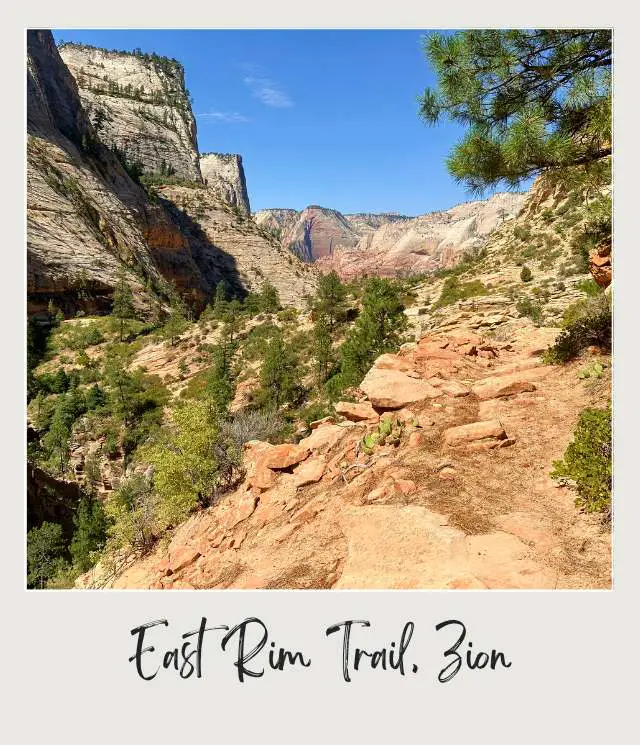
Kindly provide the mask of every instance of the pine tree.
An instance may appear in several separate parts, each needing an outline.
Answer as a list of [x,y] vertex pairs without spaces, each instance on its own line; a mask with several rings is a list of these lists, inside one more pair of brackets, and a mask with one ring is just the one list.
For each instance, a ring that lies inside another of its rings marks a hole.
[[53,577],[65,563],[63,556],[66,548],[61,525],[49,522],[43,522],[41,526],[32,528],[27,535],[27,585],[33,587],[44,588],[47,581]]
[[300,391],[299,370],[299,362],[291,347],[285,344],[282,334],[279,330],[271,339],[267,347],[260,374],[260,389],[257,397],[260,404],[264,407],[276,410],[285,403],[292,402],[298,397]]
[[214,319],[221,320],[226,312],[227,308],[228,293],[226,284],[224,280],[222,280],[216,285],[216,289],[212,309],[213,313],[212,314]]
[[329,376],[331,367],[334,360],[332,341],[329,324],[324,315],[319,317],[315,324],[314,333],[313,353],[315,364],[315,369],[316,383],[318,387],[322,386]]
[[260,309],[264,312],[268,313],[277,312],[280,308],[280,301],[277,289],[269,282],[265,282],[261,290]]
[[95,564],[95,553],[103,547],[106,539],[107,518],[100,500],[84,498],[80,500],[74,516],[75,531],[69,548],[76,569],[80,572],[85,572]]
[[329,333],[333,336],[336,326],[344,320],[346,308],[346,289],[340,280],[336,272],[334,270],[328,274],[319,276],[317,293],[313,305],[313,309],[316,315],[326,318],[328,326]]
[[177,294],[172,295],[170,315],[163,328],[165,338],[169,340],[171,347],[175,345],[181,334],[185,331],[188,326],[187,311],[181,299]]
[[450,173],[474,191],[480,192],[501,182],[513,187],[523,180],[542,173],[562,178],[577,168],[584,173],[596,173],[605,181],[610,180],[611,130],[611,85],[612,39],[610,30],[535,30],[484,30],[460,31],[453,34],[433,33],[425,41],[425,53],[437,76],[437,90],[427,89],[421,99],[420,114],[428,123],[434,124],[444,115],[468,127],[467,134],[451,153],[447,162]]
[[235,386],[232,368],[232,362],[235,345],[224,337],[220,344],[215,347],[212,356],[212,365],[207,375],[206,391],[208,400],[210,404],[212,413],[218,416],[226,414],[235,392]]
[[355,385],[360,382],[378,356],[387,352],[395,351],[401,343],[401,335],[408,325],[401,298],[401,289],[398,284],[390,280],[374,277],[366,281],[362,310],[346,340],[340,349],[342,381],[344,385]]
[[123,340],[125,319],[135,318],[135,311],[133,303],[133,293],[127,281],[126,270],[121,266],[118,272],[118,276],[117,283],[114,289],[113,298],[112,317],[119,321],[119,338],[122,343]]

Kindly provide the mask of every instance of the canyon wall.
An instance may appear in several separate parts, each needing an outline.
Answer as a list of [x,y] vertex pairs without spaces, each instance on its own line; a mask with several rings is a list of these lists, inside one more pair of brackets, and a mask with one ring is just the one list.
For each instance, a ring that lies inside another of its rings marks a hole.
[[202,180],[199,163],[196,133],[196,125],[184,79],[184,69],[178,61],[154,55],[110,51],[76,44],[66,44],[60,47],[60,55],[76,80],[83,106],[104,143],[117,149],[129,165],[139,165],[144,174],[160,174],[198,183]]
[[200,158],[200,167],[202,175],[208,188],[213,189],[222,201],[241,210],[246,214],[250,214],[250,206],[242,160],[242,156],[235,154],[203,153]]

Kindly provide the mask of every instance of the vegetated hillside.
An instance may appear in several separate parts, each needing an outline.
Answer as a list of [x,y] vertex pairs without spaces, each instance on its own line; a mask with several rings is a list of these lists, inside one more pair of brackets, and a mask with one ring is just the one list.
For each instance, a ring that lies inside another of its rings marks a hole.
[[[49,358],[34,371],[41,391],[28,410],[38,440],[32,447],[38,467],[79,482],[104,508],[106,525],[89,560],[69,566],[48,580],[50,586],[65,586],[92,563],[96,566],[77,580],[77,586],[178,588],[231,587],[395,587],[502,588],[607,587],[610,583],[610,543],[607,525],[589,509],[607,510],[606,471],[597,472],[597,496],[575,475],[567,455],[568,480],[550,478],[555,462],[564,457],[584,407],[606,408],[610,395],[610,350],[606,336],[608,298],[585,273],[584,204],[581,200],[535,189],[522,215],[499,229],[478,254],[438,276],[417,276],[399,281],[369,279],[345,285],[326,276],[307,310],[278,309],[278,299],[270,285],[241,304],[218,295],[199,320],[152,330],[133,320],[125,322],[126,345],[118,342],[118,318],[65,320],[50,336]],[[561,344],[563,364],[543,364],[544,352],[559,336],[572,342]],[[596,448],[606,443],[606,422],[597,421],[598,432],[584,424]],[[56,425],[72,404],[67,440],[58,441]],[[194,193],[169,186],[175,204]],[[197,479],[186,478],[186,462],[198,462]],[[56,379],[62,366],[71,382]],[[522,280],[525,259],[532,279]],[[185,213],[209,208],[187,205]],[[121,399],[118,380],[129,393]]]

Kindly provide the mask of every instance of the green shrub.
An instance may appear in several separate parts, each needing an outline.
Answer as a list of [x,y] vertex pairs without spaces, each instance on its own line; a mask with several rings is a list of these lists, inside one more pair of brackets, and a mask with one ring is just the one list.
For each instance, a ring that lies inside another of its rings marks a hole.
[[434,306],[434,309],[450,305],[460,300],[486,295],[487,289],[480,280],[475,280],[468,282],[460,282],[456,275],[447,278],[444,283],[440,297]]
[[593,278],[588,278],[578,283],[577,288],[584,293],[590,297],[596,296],[602,292],[602,288],[597,284]]
[[581,413],[574,435],[574,439],[569,445],[562,460],[554,461],[551,478],[569,479],[575,482],[575,486],[579,496],[576,500],[576,504],[587,512],[603,512],[610,515],[612,480],[612,470],[611,409],[592,409],[588,408]]
[[583,350],[589,346],[594,345],[600,347],[606,354],[611,352],[611,316],[612,310],[609,296],[602,293],[594,297],[581,301],[569,307],[565,313],[564,328],[556,339],[555,343],[545,354],[545,361],[552,363],[566,362],[576,357]]
[[532,279],[532,273],[530,269],[525,265],[522,269],[520,275],[520,279],[525,283],[530,282]]
[[529,317],[535,324],[539,324],[542,319],[542,310],[540,305],[529,298],[523,298],[516,303],[516,309],[521,317]]

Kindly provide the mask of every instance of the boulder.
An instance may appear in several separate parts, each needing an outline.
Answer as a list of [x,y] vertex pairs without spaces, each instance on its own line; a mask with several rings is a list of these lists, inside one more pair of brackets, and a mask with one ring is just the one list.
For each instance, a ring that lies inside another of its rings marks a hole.
[[173,574],[192,564],[198,559],[201,554],[197,549],[189,546],[184,546],[178,548],[171,552],[169,559],[169,568]]
[[373,367],[366,375],[360,386],[374,407],[382,409],[395,409],[430,398],[437,398],[441,393],[434,387],[422,380],[410,377],[404,373],[396,370],[382,369]]
[[347,427],[335,424],[327,424],[317,427],[310,435],[299,442],[299,447],[315,451],[325,451],[330,449],[334,446],[344,437],[348,430]]
[[470,390],[460,383],[456,381],[444,381],[438,388],[447,395],[453,397],[459,397],[468,395]]
[[250,486],[263,490],[269,489],[276,484],[277,478],[277,473],[265,465],[264,460],[259,460],[255,465],[253,472],[248,476],[247,481]]
[[[309,454],[309,448],[304,446],[298,446],[288,443],[285,443],[275,446],[264,454],[261,461],[266,468],[279,470],[288,468],[304,460]],[[314,436],[311,435],[307,440]]]
[[497,420],[491,420],[476,422],[447,429],[444,434],[444,441],[446,445],[453,446],[465,445],[480,441],[494,441],[505,440],[507,436],[501,423]]
[[355,403],[341,401],[341,402],[336,403],[334,407],[337,413],[352,421],[374,420],[378,420],[378,415],[371,404],[369,402]]
[[295,482],[296,488],[320,481],[326,470],[326,460],[324,456],[317,456],[309,458],[297,466],[293,471],[295,478]]
[[477,382],[472,386],[471,390],[480,400],[484,400],[512,395],[524,392],[536,391],[536,387],[527,377],[517,373],[508,375],[486,378]]
[[413,366],[409,360],[405,358],[395,354],[386,353],[377,358],[373,366],[380,369],[385,369],[396,370],[402,372],[409,372],[414,370]]

